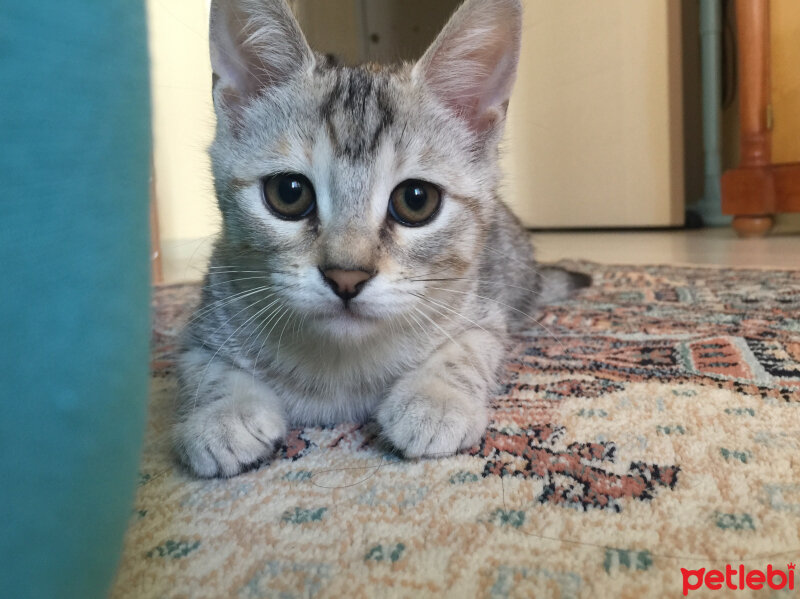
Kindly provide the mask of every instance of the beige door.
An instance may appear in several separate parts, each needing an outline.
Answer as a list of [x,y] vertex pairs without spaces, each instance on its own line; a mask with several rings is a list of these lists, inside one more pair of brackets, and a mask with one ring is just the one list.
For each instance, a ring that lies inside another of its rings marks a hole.
[[772,0],[770,5],[771,81],[771,90],[772,110],[774,126],[772,132],[772,161],[775,163],[800,162],[800,93],[800,27],[800,2],[796,0]]
[[510,109],[505,163],[508,179],[506,198],[528,227],[570,227],[665,226],[682,224],[684,211],[683,150],[681,94],[680,3],[670,0],[525,0],[525,21],[519,78]]

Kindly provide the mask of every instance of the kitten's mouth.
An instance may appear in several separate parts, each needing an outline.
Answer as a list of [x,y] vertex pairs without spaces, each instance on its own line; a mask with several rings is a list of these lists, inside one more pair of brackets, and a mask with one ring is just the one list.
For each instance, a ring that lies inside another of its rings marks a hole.
[[318,328],[334,338],[342,340],[351,340],[360,339],[375,331],[375,324],[381,319],[351,306],[342,305],[318,314],[313,317]]
[[332,322],[355,322],[364,323],[376,321],[378,318],[365,312],[364,310],[354,306],[349,302],[347,303],[341,303],[337,306],[328,308],[312,316],[315,320]]
[[374,321],[376,318],[372,316],[365,314],[361,311],[354,309],[350,303],[346,303],[338,310],[333,313],[331,317],[360,322]]

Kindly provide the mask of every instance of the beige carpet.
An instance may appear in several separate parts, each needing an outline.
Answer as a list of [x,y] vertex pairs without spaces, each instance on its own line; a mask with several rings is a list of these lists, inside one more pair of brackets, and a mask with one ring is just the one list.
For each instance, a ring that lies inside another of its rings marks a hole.
[[[174,466],[166,440],[170,400],[175,388],[171,358],[175,335],[197,292],[193,286],[164,287],[156,292],[151,411],[139,487],[119,574],[111,596],[115,598],[497,597],[678,597],[684,588],[682,570],[740,568],[766,570],[768,564],[794,578],[786,564],[800,560],[800,271],[743,271],[657,267],[609,267],[580,263],[570,266],[594,274],[596,284],[578,298],[546,309],[539,319],[558,339],[541,329],[516,337],[488,433],[478,448],[448,459],[407,461],[378,444],[374,425],[294,430],[275,462],[231,480],[195,480]],[[689,590],[689,596],[796,596],[797,590],[727,590]]]

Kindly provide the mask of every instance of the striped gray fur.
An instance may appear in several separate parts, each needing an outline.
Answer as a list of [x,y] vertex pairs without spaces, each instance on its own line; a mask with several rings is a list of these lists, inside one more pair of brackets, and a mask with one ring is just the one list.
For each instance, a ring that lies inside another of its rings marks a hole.
[[[488,400],[495,386],[510,331],[538,326],[531,315],[544,299],[556,300],[588,282],[582,276],[536,266],[526,231],[501,201],[498,148],[519,52],[521,8],[518,0],[467,0],[423,58],[413,65],[343,67],[311,51],[283,0],[215,0],[212,4],[211,43],[217,130],[210,152],[223,228],[214,248],[199,307],[186,329],[178,362],[179,382],[174,437],[177,454],[192,471],[201,476],[232,476],[268,458],[291,426],[377,419],[386,440],[409,457],[447,455],[476,443],[488,422]],[[316,208],[308,217],[292,222],[277,217],[264,203],[262,180],[278,173],[300,173],[309,179],[316,192]],[[440,211],[424,226],[406,227],[388,214],[389,198],[396,186],[408,179],[428,181],[442,191]],[[358,295],[343,302],[319,273],[331,269],[366,272],[372,276]]]

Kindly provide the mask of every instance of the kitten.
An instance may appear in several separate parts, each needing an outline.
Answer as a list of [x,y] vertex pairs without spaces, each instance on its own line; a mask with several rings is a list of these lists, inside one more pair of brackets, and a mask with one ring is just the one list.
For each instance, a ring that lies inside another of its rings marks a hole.
[[179,360],[179,399],[174,435],[176,450],[185,464],[199,476],[232,476],[269,457],[292,425],[321,425],[375,418],[388,442],[409,457],[447,455],[477,443],[487,427],[489,397],[495,388],[510,330],[536,326],[528,315],[541,302],[566,296],[570,290],[588,284],[586,277],[555,269],[536,268],[526,232],[499,199],[498,147],[519,56],[522,14],[519,0],[466,0],[420,61],[391,68],[369,65],[353,68],[334,66],[310,49],[284,0],[213,0],[210,36],[217,129],[210,151],[223,227],[215,246],[199,309],[187,327]]

